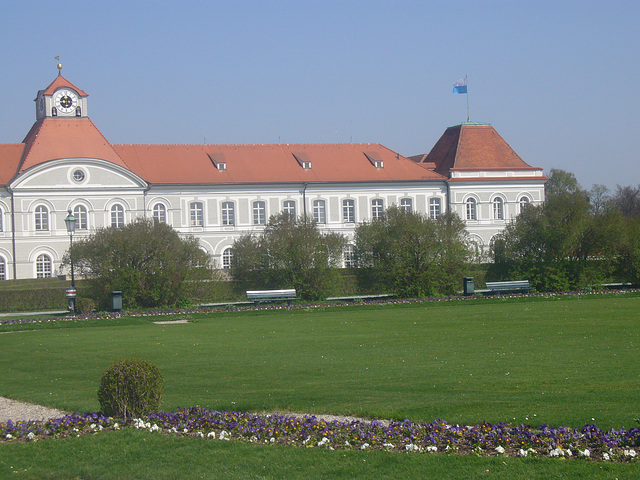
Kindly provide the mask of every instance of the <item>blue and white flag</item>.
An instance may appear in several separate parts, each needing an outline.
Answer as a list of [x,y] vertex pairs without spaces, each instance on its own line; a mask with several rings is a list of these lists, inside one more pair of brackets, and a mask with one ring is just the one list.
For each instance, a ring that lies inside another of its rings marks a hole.
[[461,79],[454,83],[453,88],[453,93],[456,94],[466,94],[467,92],[467,84],[466,77],[462,79]]

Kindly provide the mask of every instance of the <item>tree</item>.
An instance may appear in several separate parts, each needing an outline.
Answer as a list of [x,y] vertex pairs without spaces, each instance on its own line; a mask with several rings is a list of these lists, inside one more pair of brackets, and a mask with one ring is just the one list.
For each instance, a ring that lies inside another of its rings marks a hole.
[[198,246],[198,240],[192,237],[181,238],[177,232],[166,224],[153,220],[140,218],[120,228],[112,227],[100,229],[85,239],[75,242],[70,250],[64,256],[63,265],[69,265],[72,256],[77,271],[87,279],[90,294],[102,309],[108,307],[111,291],[118,290],[123,292],[123,304],[124,308],[167,306],[172,306],[187,297],[187,280],[211,279],[210,257]]
[[361,284],[365,287],[390,289],[399,296],[408,297],[417,297],[440,294],[450,294],[458,291],[464,266],[469,256],[469,250],[466,243],[466,230],[464,224],[456,214],[446,213],[436,220],[431,220],[420,214],[406,211],[394,206],[386,210],[382,218],[371,222],[358,225],[355,232],[356,255],[359,267],[356,273]]
[[640,185],[636,187],[628,186],[621,187],[623,186],[618,185],[613,199],[613,203],[620,211],[623,215],[640,217]]
[[335,233],[323,233],[319,231],[315,222],[301,216],[297,221],[286,212],[271,217],[263,233],[259,235],[245,235],[234,242],[233,249],[234,253],[231,268],[231,275],[241,290],[268,288],[295,288],[301,298],[311,300],[324,298],[329,290],[340,280],[337,268],[341,266],[343,250],[346,244],[345,236]]
[[544,205],[528,207],[499,234],[493,244],[492,254],[494,262],[488,273],[489,278],[502,279],[528,278],[536,289],[544,291],[558,291],[578,288],[599,282],[610,273],[615,250],[615,240],[618,236],[619,224],[617,213],[605,208],[594,208],[594,203],[590,204],[586,192],[580,188],[573,174],[559,170],[553,169],[550,175],[550,185]]

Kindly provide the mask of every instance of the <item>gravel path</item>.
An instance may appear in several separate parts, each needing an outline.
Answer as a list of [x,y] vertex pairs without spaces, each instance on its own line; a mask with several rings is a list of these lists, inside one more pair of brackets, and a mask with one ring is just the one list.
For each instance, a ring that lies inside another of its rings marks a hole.
[[26,403],[0,397],[0,422],[3,423],[10,419],[15,422],[20,421],[39,420],[43,421],[52,418],[59,418],[64,416],[67,414],[62,411],[41,406]]

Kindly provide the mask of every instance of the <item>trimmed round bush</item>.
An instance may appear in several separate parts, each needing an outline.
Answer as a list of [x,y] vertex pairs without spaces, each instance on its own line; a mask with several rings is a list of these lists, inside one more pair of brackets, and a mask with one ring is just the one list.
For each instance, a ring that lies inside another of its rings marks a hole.
[[107,369],[101,379],[98,391],[98,398],[101,408],[101,412],[105,415],[120,418],[137,418],[158,411],[161,403],[164,389],[162,375],[156,366],[145,360],[132,358],[116,362]]

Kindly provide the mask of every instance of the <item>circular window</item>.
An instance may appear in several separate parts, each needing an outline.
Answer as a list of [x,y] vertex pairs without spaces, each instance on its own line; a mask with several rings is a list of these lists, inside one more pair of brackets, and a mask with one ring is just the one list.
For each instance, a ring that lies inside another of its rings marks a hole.
[[79,182],[77,183],[84,181],[85,179],[85,172],[79,169],[73,172],[73,177],[74,181]]

